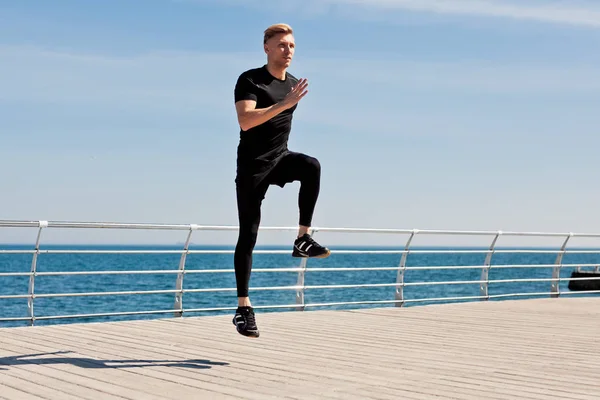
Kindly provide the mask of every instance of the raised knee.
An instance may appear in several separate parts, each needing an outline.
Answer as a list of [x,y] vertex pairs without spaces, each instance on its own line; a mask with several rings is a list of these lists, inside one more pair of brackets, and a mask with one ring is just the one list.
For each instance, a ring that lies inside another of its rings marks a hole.
[[311,170],[313,172],[317,174],[320,174],[321,170],[321,165],[318,159],[314,157],[308,157],[307,160],[307,168]]

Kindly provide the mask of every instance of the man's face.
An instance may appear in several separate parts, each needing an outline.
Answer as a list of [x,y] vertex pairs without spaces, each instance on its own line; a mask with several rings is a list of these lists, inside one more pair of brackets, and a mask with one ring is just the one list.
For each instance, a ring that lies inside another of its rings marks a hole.
[[285,68],[289,67],[293,57],[295,49],[295,44],[293,34],[285,34],[278,34],[272,37],[265,43],[264,47],[269,63]]

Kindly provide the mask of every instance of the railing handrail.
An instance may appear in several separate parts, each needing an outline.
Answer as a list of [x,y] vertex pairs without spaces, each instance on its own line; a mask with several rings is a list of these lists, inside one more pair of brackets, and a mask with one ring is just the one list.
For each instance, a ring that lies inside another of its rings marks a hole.
[[[263,291],[287,290],[296,292],[296,305],[263,305],[256,308],[293,308],[297,310],[330,305],[393,304],[400,307],[408,303],[433,301],[476,300],[484,301],[515,296],[544,296],[557,297],[563,294],[575,294],[560,291],[559,283],[567,281],[599,281],[600,277],[581,278],[560,276],[561,269],[569,267],[579,270],[583,267],[591,267],[600,273],[600,263],[563,263],[563,255],[568,254],[600,254],[600,249],[568,249],[567,245],[573,237],[590,238],[600,238],[600,233],[492,231],[458,230],[431,230],[409,229],[311,227],[311,233],[324,232],[379,234],[408,234],[408,241],[392,249],[332,249],[332,254],[381,254],[398,255],[399,259],[393,267],[340,267],[318,268],[307,266],[308,259],[301,259],[299,267],[283,268],[253,268],[253,273],[273,273],[294,272],[298,273],[297,285],[254,287],[250,290]],[[183,294],[188,293],[215,292],[234,292],[237,288],[184,288],[184,279],[187,274],[235,273],[233,268],[203,269],[189,269],[186,265],[186,257],[191,254],[234,254],[234,249],[195,249],[190,246],[193,231],[236,231],[238,226],[187,224],[95,222],[0,220],[0,228],[36,228],[38,232],[33,249],[0,249],[0,254],[32,254],[30,272],[0,272],[0,277],[29,276],[28,294],[0,295],[0,299],[27,299],[29,317],[2,318],[0,314],[0,321],[28,321],[32,325],[38,320],[120,315],[161,314],[172,312],[176,316],[181,316],[185,313],[204,311],[228,310],[232,307],[211,307],[186,309],[183,305]],[[105,248],[91,249],[40,248],[43,229],[53,228],[97,229],[175,230],[187,231],[186,243],[178,249],[140,249],[130,250]],[[176,300],[172,309],[107,313],[43,316],[36,316],[34,312],[34,302],[36,298],[140,295],[145,294],[173,294]],[[45,276],[90,275],[107,275],[112,274],[176,274],[176,283],[173,289],[117,291],[113,290],[75,293],[36,293],[35,288],[36,277]],[[141,270],[73,271],[38,271],[37,266],[39,254],[177,254],[181,256],[176,269]],[[373,300],[315,303],[305,303],[305,290],[336,289],[389,288],[395,292],[394,300]],[[392,283],[375,283],[306,285],[305,274],[341,272],[339,271],[397,271],[396,281]],[[412,240],[418,235],[445,235],[492,236],[491,244],[477,249],[465,249],[425,248],[412,245]],[[407,266],[407,257],[417,254],[486,254],[485,260],[482,265],[439,265]],[[427,297],[412,299],[405,298],[404,288],[426,286],[451,286],[468,284],[479,285],[480,296]],[[480,279],[445,280],[414,282],[406,281],[406,271],[444,270],[442,269],[481,269]],[[520,237],[561,237],[563,242],[559,249],[519,248],[503,248],[496,245],[498,238],[507,236]],[[493,265],[492,258],[499,254],[557,254],[553,264],[511,264]],[[509,268],[552,268],[552,277],[489,279],[490,270]],[[489,294],[488,289],[491,284],[550,282],[549,292]],[[296,231],[297,227],[261,226],[260,231]],[[255,254],[288,254],[291,250],[265,249],[256,249]],[[585,290],[580,293],[597,294],[600,290]]]
[[[94,229],[138,229],[177,230],[189,230],[234,231],[240,228],[236,225],[212,225],[190,224],[144,223],[106,222],[47,221],[41,220],[0,220],[0,227],[29,227],[64,228],[75,229],[79,228]],[[455,230],[433,229],[407,229],[383,228],[337,227],[315,226],[310,230],[317,232],[370,233],[405,234],[434,235],[473,235],[494,236],[498,235],[509,236],[566,237],[564,236],[592,238],[600,238],[600,233],[578,232],[556,232],[522,231],[484,230]],[[291,231],[297,230],[298,226],[261,226],[258,230]]]

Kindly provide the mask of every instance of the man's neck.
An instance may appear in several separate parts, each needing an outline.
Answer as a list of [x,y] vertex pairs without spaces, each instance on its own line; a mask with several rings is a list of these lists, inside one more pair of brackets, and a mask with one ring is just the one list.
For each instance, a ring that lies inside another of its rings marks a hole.
[[285,80],[286,76],[286,68],[279,68],[270,64],[267,64],[267,69],[270,74],[276,78],[281,80]]

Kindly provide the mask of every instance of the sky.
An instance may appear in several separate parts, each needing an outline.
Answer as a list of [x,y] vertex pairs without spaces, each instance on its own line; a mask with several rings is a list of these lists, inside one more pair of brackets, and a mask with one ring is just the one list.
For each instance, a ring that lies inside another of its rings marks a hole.
[[[309,80],[309,91],[295,113],[289,148],[318,157],[322,166],[321,190],[313,222],[318,227],[582,232],[600,232],[600,189],[597,183],[600,115],[600,5],[597,1],[503,0],[297,0],[252,2],[231,0],[56,0],[0,1],[0,169],[1,173],[0,220],[32,220],[237,225],[235,194],[235,158],[239,134],[232,92],[239,73],[265,64],[261,35],[268,25],[284,21],[293,27],[297,48],[289,73]],[[49,230],[43,234],[46,242],[71,243],[181,242],[186,232],[152,232]],[[271,187],[263,204],[262,225],[295,227],[298,219],[298,182],[281,187]],[[318,234],[325,243],[403,245],[406,235]],[[34,242],[36,230],[0,228],[0,242]],[[194,235],[195,243],[235,243],[235,234],[202,232]],[[260,234],[259,244],[291,244],[292,231]],[[483,241],[462,237],[466,244],[490,243],[491,237]]]

